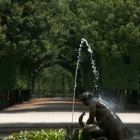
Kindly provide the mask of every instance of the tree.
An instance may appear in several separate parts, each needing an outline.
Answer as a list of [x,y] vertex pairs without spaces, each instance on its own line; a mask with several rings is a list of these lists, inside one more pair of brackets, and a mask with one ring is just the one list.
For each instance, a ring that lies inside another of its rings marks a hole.
[[139,44],[140,44],[139,39],[140,35],[139,18],[139,10],[140,2],[135,0],[136,1],[130,0],[102,0],[98,1],[94,0],[90,0],[86,1],[78,1],[76,2],[78,16],[79,30],[76,35],[79,37],[83,37],[87,39],[90,45],[95,53],[95,58],[97,58],[97,67],[99,68],[100,76],[100,82],[104,88],[111,89],[138,89],[140,85],[139,82],[140,77],[139,76],[140,73],[139,69],[140,65]]
[[0,48],[1,56],[4,55],[8,56],[10,54],[16,57],[15,60],[16,65],[11,65],[11,67],[16,67],[15,70],[17,82],[14,86],[16,88],[24,88],[23,85],[24,82],[27,88],[28,84],[30,88],[31,86],[30,81],[35,81],[30,79],[35,78],[38,73],[45,67],[47,67],[51,65],[55,59],[56,55],[57,55],[56,44],[52,41],[54,38],[52,39],[53,34],[56,38],[57,34],[57,29],[60,26],[55,23],[55,17],[53,17],[53,9],[50,9],[54,2],[46,2],[38,0],[34,2],[35,1],[25,1],[23,2],[15,0],[16,1],[5,0],[7,1],[1,1],[0,4],[1,8],[0,15],[0,19],[1,28],[0,32],[2,33],[0,37],[1,41],[0,43],[1,47]]
[[65,97],[66,95],[70,95],[73,91],[73,81],[74,81],[72,76],[71,73],[70,73],[66,70],[60,66],[58,65],[54,65],[54,66],[44,69],[42,73],[39,75],[40,81],[40,89],[42,90],[40,90],[42,93],[42,95],[44,90],[44,94],[47,96],[55,97],[56,96],[61,96]]

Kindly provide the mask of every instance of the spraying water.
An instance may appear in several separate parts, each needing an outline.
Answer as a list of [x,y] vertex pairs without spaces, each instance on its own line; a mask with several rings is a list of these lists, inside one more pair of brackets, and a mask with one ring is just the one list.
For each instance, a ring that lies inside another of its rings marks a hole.
[[[93,52],[91,48],[86,39],[82,38],[81,41],[80,46],[78,52],[76,67],[75,73],[75,77],[74,81],[75,79],[74,83],[75,81],[74,85],[74,89],[73,100],[72,115],[72,129],[73,127],[74,110],[74,106],[75,98],[77,83],[77,76],[80,63],[81,59],[81,53],[82,49],[85,45],[87,46],[87,50],[90,54],[91,62],[93,73],[95,76],[94,83],[94,87],[97,91],[98,87],[98,83],[97,85],[99,77],[99,73],[96,68],[95,61],[93,59]],[[106,103],[105,104],[109,102],[105,102],[106,101],[102,100],[102,96],[99,96],[98,99],[104,102],[102,102],[103,104]],[[115,114],[111,112],[114,117],[115,118],[117,117],[113,115]]]
[[75,74],[74,85],[74,89],[73,100],[72,113],[72,123],[73,125],[74,111],[74,106],[75,96],[77,84],[77,76],[80,62],[81,56],[81,51],[83,46],[82,43],[82,39],[81,42],[78,52],[77,60]]
[[99,73],[96,68],[95,61],[93,59],[93,52],[91,48],[86,39],[82,38],[81,40],[81,44],[80,42],[78,53],[77,60],[75,73],[74,86],[73,102],[72,111],[72,124],[73,126],[74,111],[74,104],[76,91],[77,83],[77,76],[80,63],[81,57],[81,53],[82,49],[86,44],[87,50],[90,54],[92,69],[94,76],[95,74],[94,84],[94,88],[97,89],[98,87],[97,80],[98,82],[99,77]]
[[95,60],[93,58],[93,52],[91,48],[86,39],[82,39],[81,43],[83,41],[86,45],[88,48],[88,52],[90,53],[91,61],[92,70],[94,75],[95,75],[94,84],[94,88],[97,89],[98,88],[98,84],[97,84],[99,77],[99,72],[98,72],[96,67]]

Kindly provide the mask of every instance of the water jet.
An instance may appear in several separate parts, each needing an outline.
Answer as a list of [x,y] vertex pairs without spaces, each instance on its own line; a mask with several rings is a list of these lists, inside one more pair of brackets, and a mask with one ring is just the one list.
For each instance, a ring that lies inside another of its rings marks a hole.
[[[85,105],[89,105],[90,107],[91,110],[92,108],[92,114],[90,113],[89,120],[88,118],[87,124],[88,130],[86,133],[86,137],[88,134],[91,138],[91,133],[90,135],[91,129],[93,130],[92,133],[93,134],[94,132],[98,133],[97,131],[98,127],[102,129],[99,133],[103,130],[106,134],[107,136],[105,137],[113,138],[113,140],[115,140],[114,133],[114,131],[117,132],[116,138],[118,139],[116,140],[121,140],[125,137],[126,138],[130,137],[129,138],[134,136],[132,131],[127,128],[116,114],[112,112],[112,111],[107,104],[104,103],[102,98],[101,95],[98,99],[98,101],[95,99],[92,100],[92,97],[88,96],[91,94],[86,93],[88,94],[85,94],[83,99],[82,100]],[[77,75],[81,58],[81,52],[83,47],[87,46],[87,50],[90,54],[91,61],[91,65],[92,71],[95,77],[94,80],[94,87],[92,87],[96,90],[98,90],[98,86],[99,72],[98,72],[96,67],[95,60],[93,60],[93,52],[91,48],[86,39],[82,38],[81,41],[78,53],[77,61],[76,65],[75,76],[74,91],[73,98],[72,115],[72,124],[73,126],[74,108],[74,104],[76,91],[77,83]],[[108,118],[110,123],[111,120],[111,122],[109,126],[111,128],[108,128],[108,124],[106,121],[103,121],[104,120],[104,117]],[[97,119],[95,124],[97,127],[90,123],[93,122],[91,116],[92,116],[94,121],[94,117]],[[121,131],[119,133],[118,128],[121,127]],[[99,106],[99,109],[104,109],[99,111],[97,107],[97,106]],[[115,129],[116,130],[112,130],[112,125]],[[101,121],[105,122],[103,124],[99,122]],[[91,101],[94,101],[94,103],[90,104]],[[94,109],[90,106],[93,105],[95,109]],[[90,127],[91,125],[93,126],[90,130]],[[94,114],[93,112],[93,111],[96,112]],[[93,104],[95,103],[96,105]],[[106,113],[103,112],[105,111]],[[101,126],[104,125],[106,126]],[[125,130],[123,129],[126,128]],[[84,133],[84,128],[83,131]],[[128,133],[127,135],[125,134]],[[114,127],[113,125],[114,123]],[[80,139],[82,140],[82,138]],[[100,125],[101,124],[103,125]],[[128,132],[125,132],[126,131]],[[101,135],[100,136],[101,138]]]

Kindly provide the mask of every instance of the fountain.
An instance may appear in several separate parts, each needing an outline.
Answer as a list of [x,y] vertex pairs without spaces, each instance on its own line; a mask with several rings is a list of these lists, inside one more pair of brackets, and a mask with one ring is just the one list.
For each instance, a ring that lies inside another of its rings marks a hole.
[[[97,123],[90,123],[93,122],[91,116],[95,116],[93,115],[89,116],[89,118],[87,122],[89,124],[84,125],[83,121],[82,121],[84,114],[83,112],[79,118],[79,123],[83,128],[83,134],[85,135],[84,139],[88,136],[92,137],[91,136],[91,131],[92,129],[92,134],[99,134],[99,140],[101,136],[101,139],[106,140],[108,136],[106,136],[102,133],[106,132],[104,133],[108,132],[108,135],[114,139],[112,140],[115,140],[114,134],[118,137],[117,140],[123,140],[123,137],[128,138],[132,137],[134,136],[132,131],[127,128],[122,122],[118,116],[110,110],[109,106],[105,104],[104,103],[101,96],[98,99],[98,101],[95,100],[94,103],[90,104],[88,103],[91,102],[93,100],[89,93],[85,92],[83,95],[82,100],[85,105],[91,105],[89,106],[90,108],[92,104],[96,108],[96,105],[93,104],[98,104],[99,108],[103,108],[104,111],[97,112],[95,108],[94,112],[98,113],[98,117],[96,114]],[[99,73],[96,68],[95,62],[93,59],[93,52],[86,39],[82,38],[78,53],[77,61],[76,65],[75,78],[74,91],[73,98],[72,115],[72,127],[73,127],[74,109],[74,104],[76,91],[77,83],[77,75],[81,58],[81,54],[82,48],[85,44],[87,47],[87,49],[90,54],[91,62],[93,73],[95,75],[94,84],[94,89],[97,90],[98,90],[98,85]],[[105,123],[101,124],[106,126],[102,126],[103,130],[99,128],[100,124],[99,121],[102,121]],[[120,127],[122,127],[121,132],[116,129]],[[115,133],[113,129],[109,129],[113,126],[115,129]],[[104,119],[104,117],[108,119],[105,122],[104,121],[103,117]],[[111,121],[110,125],[108,127],[108,121]],[[87,126],[85,132],[85,126]],[[103,112],[105,111],[106,113]],[[93,136],[92,139],[94,138]],[[113,125],[114,123],[114,127]],[[117,134],[116,132],[117,130]],[[82,140],[82,138],[80,139]],[[88,140],[88,138],[86,139]],[[99,120],[98,119],[99,117]],[[85,133],[87,134],[84,134]]]
[[[94,83],[94,89],[97,90],[98,88],[98,84],[97,84],[99,77],[99,72],[98,72],[96,67],[95,60],[93,58],[93,52],[91,48],[86,39],[82,38],[81,41],[80,46],[78,52],[76,67],[75,73],[74,86],[73,102],[72,109],[72,128],[73,130],[73,125],[74,111],[74,106],[75,98],[77,83],[77,76],[80,63],[81,57],[81,53],[82,49],[84,46],[84,44],[87,48],[87,50],[90,54],[91,63],[92,67],[92,71],[95,76]],[[97,131],[98,127],[95,126]],[[82,118],[81,121],[82,123]],[[79,122],[80,124],[80,121]]]
[[95,60],[93,58],[93,52],[91,48],[86,39],[82,38],[81,41],[80,46],[78,52],[77,60],[75,73],[74,84],[74,91],[73,98],[72,113],[72,127],[73,125],[74,111],[74,104],[76,91],[77,83],[77,75],[80,63],[81,57],[81,53],[82,49],[84,46],[85,44],[87,46],[87,50],[90,54],[92,69],[93,73],[95,76],[94,83],[94,87],[97,91],[98,87],[98,84],[97,84],[99,77],[99,72],[98,72],[96,67]]

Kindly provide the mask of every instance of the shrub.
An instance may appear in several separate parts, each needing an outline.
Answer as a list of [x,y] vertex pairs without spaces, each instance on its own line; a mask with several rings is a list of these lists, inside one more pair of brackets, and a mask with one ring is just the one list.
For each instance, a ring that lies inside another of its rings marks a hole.
[[65,137],[66,133],[65,129],[45,129],[47,130],[36,131],[38,130],[34,131],[22,131],[18,133],[14,133],[8,137],[5,137],[4,140],[65,140]]

